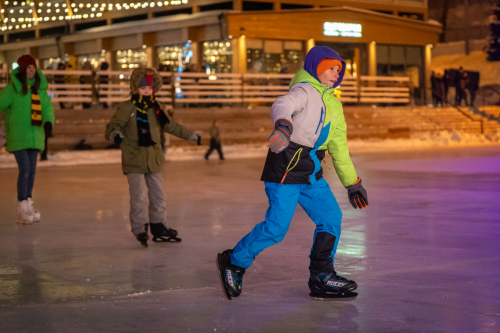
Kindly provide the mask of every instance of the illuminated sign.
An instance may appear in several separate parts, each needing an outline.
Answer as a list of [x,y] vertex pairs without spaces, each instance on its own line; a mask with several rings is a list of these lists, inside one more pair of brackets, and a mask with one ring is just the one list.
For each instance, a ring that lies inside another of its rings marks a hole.
[[324,22],[324,35],[327,36],[353,37],[362,37],[362,28],[361,24],[350,23],[330,22]]

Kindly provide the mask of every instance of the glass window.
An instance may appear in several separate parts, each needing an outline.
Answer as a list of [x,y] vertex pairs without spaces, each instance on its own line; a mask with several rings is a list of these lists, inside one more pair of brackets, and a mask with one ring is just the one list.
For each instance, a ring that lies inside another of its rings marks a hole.
[[203,42],[203,65],[206,71],[210,73],[232,73],[232,58],[233,54],[232,49],[232,43],[229,41],[212,41],[208,42]]
[[386,45],[378,45],[377,43],[376,48],[376,53],[377,63],[384,64],[388,64],[389,62],[389,47]]
[[[279,42],[282,44],[278,47],[275,40],[273,43],[274,48],[267,47],[269,52],[265,52],[265,48],[251,48],[247,49],[247,73],[285,73],[292,74],[297,72],[302,68],[303,54],[302,50],[297,48],[293,42]],[[293,49],[286,49],[287,46],[293,47]]]
[[77,61],[78,61],[78,65],[77,65],[79,69],[84,69],[84,63],[89,62],[93,68],[98,68],[100,63],[105,62],[105,51],[103,51],[103,52],[95,54],[79,55]]
[[406,54],[407,64],[410,65],[415,65],[419,66],[421,61],[421,51],[420,47],[416,46],[409,46],[407,47],[406,48]]
[[190,43],[184,43],[186,44],[181,44],[169,46],[163,46],[158,48],[158,55],[161,67],[165,69],[165,71],[170,71],[179,72],[179,67],[183,69],[181,71],[186,71],[192,61],[193,56],[193,52],[192,47]]
[[389,46],[389,51],[390,63],[393,64],[399,64],[404,65],[405,63],[405,47],[403,46]]
[[398,76],[407,76],[410,68],[416,67],[419,70],[411,69],[412,76],[419,72],[421,65],[421,48],[418,46],[407,46],[385,45],[377,45],[377,75]]
[[247,72],[250,73],[264,73],[264,53],[263,48],[259,48],[261,49],[247,49]]
[[125,70],[132,69],[140,67],[147,67],[147,55],[145,49],[136,49],[120,50],[116,52],[116,59],[115,70]]

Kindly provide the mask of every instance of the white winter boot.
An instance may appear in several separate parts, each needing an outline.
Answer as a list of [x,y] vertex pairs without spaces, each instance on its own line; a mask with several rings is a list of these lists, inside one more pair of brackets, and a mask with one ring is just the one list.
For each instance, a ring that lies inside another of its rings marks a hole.
[[39,211],[33,206],[33,202],[32,198],[28,198],[27,200],[28,202],[28,206],[33,216],[33,221],[31,222],[40,222],[41,215]]
[[26,224],[32,224],[33,220],[33,215],[29,207],[28,201],[26,200],[22,200],[24,201],[18,202],[17,213],[18,218],[17,219],[17,223]]

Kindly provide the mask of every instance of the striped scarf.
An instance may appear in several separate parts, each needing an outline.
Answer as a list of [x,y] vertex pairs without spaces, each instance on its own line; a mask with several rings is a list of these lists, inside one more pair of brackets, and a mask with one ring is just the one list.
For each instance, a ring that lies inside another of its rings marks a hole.
[[[40,98],[37,92],[33,90],[32,89],[31,98],[31,105],[32,103],[31,110],[31,125],[34,126],[42,126],[42,115]],[[28,86],[29,89],[31,89],[31,86]]]
[[145,96],[138,94],[133,94],[131,100],[135,105],[137,110],[136,114],[136,118],[138,133],[138,145],[142,147],[147,147],[151,146],[156,143],[152,140],[149,121],[147,113],[147,110],[155,105],[154,96]]

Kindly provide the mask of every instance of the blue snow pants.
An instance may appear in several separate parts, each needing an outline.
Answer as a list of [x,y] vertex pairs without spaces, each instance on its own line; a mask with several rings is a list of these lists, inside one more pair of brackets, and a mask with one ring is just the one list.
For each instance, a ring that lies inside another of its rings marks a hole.
[[269,206],[264,221],[256,225],[250,233],[240,240],[233,250],[231,257],[232,264],[246,269],[251,266],[256,256],[264,249],[280,242],[284,239],[289,227],[297,205],[299,203],[316,225],[310,257],[311,261],[310,270],[314,272],[328,272],[333,271],[333,263],[341,231],[341,222],[342,214],[339,206],[327,182],[322,178],[314,184],[285,184],[265,182],[265,191],[269,199]]

